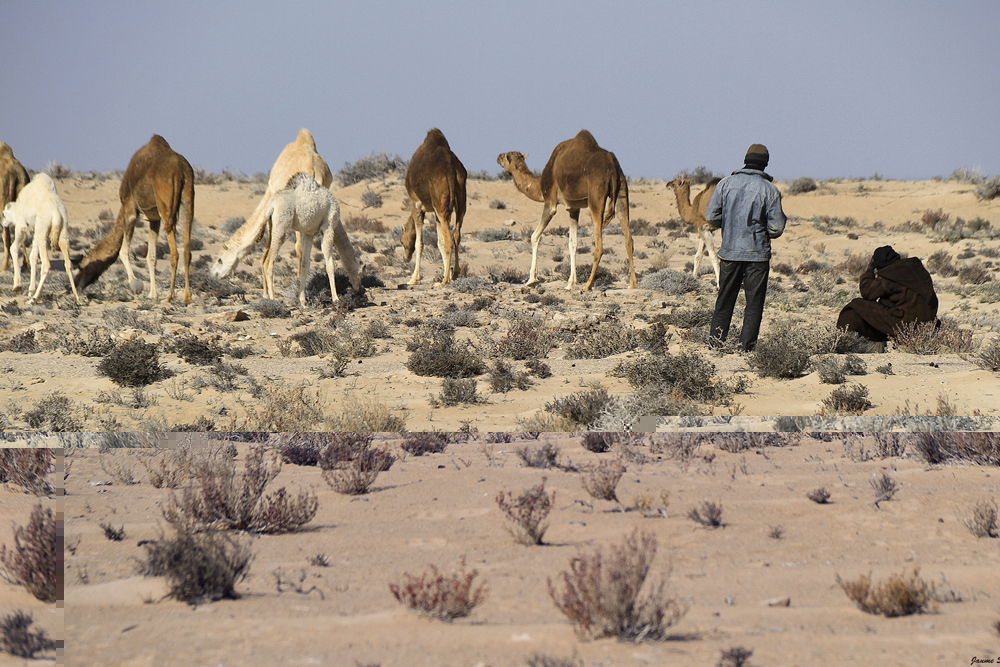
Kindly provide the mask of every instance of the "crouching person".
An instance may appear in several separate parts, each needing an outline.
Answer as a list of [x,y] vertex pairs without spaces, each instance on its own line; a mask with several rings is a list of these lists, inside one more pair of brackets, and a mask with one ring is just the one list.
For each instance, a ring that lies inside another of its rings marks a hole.
[[938,302],[931,276],[918,257],[903,258],[890,246],[883,246],[875,250],[868,266],[860,278],[859,285],[861,297],[853,299],[840,311],[837,326],[854,332],[869,340],[883,344],[892,337],[897,326],[904,323],[936,321]]

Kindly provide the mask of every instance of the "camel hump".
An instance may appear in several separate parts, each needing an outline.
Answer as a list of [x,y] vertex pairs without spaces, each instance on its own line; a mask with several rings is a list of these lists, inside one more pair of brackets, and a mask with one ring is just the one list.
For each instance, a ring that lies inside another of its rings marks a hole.
[[439,145],[450,148],[449,144],[442,131],[437,128],[432,128],[427,133],[425,140],[425,144],[432,145]]
[[310,147],[314,152],[316,148],[315,140],[311,132],[305,128],[299,130],[296,140],[296,143],[301,145]]
[[0,141],[0,154],[14,155],[12,149],[5,141]]
[[581,129],[577,135],[576,135],[575,139],[589,147],[595,148],[599,147],[597,142],[593,135],[589,131],[585,129]]
[[45,187],[53,192],[56,190],[54,182],[48,174],[44,172],[38,172],[32,177],[31,182],[33,183],[37,183],[41,186]]
[[168,143],[164,137],[158,134],[153,134],[147,145],[161,147],[171,149]]
[[289,179],[286,185],[286,189],[293,189],[301,187],[308,189],[315,189],[316,181],[313,175],[305,172],[297,172]]
[[713,177],[711,180],[706,183],[706,188],[711,187],[716,185],[722,180],[721,177]]

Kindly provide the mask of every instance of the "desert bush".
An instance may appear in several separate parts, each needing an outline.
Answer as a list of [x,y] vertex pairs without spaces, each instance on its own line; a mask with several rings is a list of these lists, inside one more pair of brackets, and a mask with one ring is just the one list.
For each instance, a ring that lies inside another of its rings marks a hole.
[[111,523],[102,522],[98,525],[102,530],[106,538],[111,541],[122,541],[125,537],[125,532],[123,524],[120,528],[115,528]]
[[147,472],[151,485],[157,488],[178,488],[190,475],[194,460],[189,448],[185,447],[167,452],[158,452],[156,456],[139,458]]
[[754,351],[748,358],[749,363],[761,376],[781,378],[796,378],[805,373],[809,366],[811,356],[817,354],[841,354],[858,350],[863,342],[857,334],[831,326],[794,326],[773,331],[761,337]]
[[553,376],[550,367],[545,363],[539,359],[528,359],[525,364],[526,367],[534,376],[543,379]]
[[888,474],[883,472],[880,476],[873,477],[870,483],[874,493],[876,506],[881,502],[891,500],[898,490],[898,485],[894,479]]
[[479,231],[476,235],[477,239],[483,242],[514,241],[519,239],[516,232],[510,228],[503,227],[499,228],[491,228]]
[[34,505],[27,524],[15,527],[13,549],[6,545],[0,546],[0,576],[12,583],[23,586],[40,601],[51,602],[63,599],[62,526],[58,525],[52,510],[44,508],[41,503]]
[[651,388],[664,393],[676,392],[685,397],[700,400],[709,401],[722,397],[726,392],[724,387],[716,383],[714,379],[716,368],[713,364],[694,351],[687,350],[676,354],[648,355],[635,359],[623,361],[611,372],[612,376],[625,377],[633,387],[638,389]]
[[[567,658],[545,654],[540,652],[536,652],[527,657],[526,662],[526,667],[584,667],[584,663],[575,657]],[[997,625],[1000,626],[1000,621]]]
[[364,208],[381,208],[384,202],[383,197],[378,193],[372,190],[365,190],[360,197]]
[[451,406],[463,404],[474,404],[483,402],[482,397],[477,393],[476,384],[476,380],[472,378],[461,379],[443,378],[441,391],[436,400],[440,404],[446,406]]
[[527,467],[547,469],[548,468],[558,467],[558,449],[551,442],[547,442],[541,445],[533,447],[527,446],[522,446],[516,450],[517,455]]
[[100,374],[109,377],[112,381],[121,386],[133,387],[149,385],[167,376],[167,371],[160,364],[157,346],[137,339],[131,339],[116,345],[99,363],[97,369]]
[[988,537],[998,537],[998,524],[997,522],[998,510],[996,502],[991,500],[980,500],[974,507],[968,516],[962,519],[963,523],[973,535],[979,538]]
[[371,218],[364,214],[357,215],[349,214],[344,217],[343,222],[345,229],[349,232],[358,232],[378,234],[386,231],[384,223],[380,220],[376,218]]
[[813,365],[817,372],[821,382],[827,384],[841,384],[845,382],[846,378],[846,372],[844,367],[836,357],[823,357],[813,361]]
[[846,581],[837,576],[837,583],[848,597],[863,611],[870,614],[878,614],[888,617],[904,616],[928,611],[933,599],[934,585],[922,579],[919,575],[919,570],[915,568],[911,574],[893,574],[886,581],[874,584],[870,575],[863,575],[854,581]]
[[349,461],[332,468],[324,468],[322,474],[325,481],[337,492],[348,495],[360,495],[368,492],[380,473],[389,469],[395,461],[395,457],[385,449],[366,447],[356,452]]
[[232,460],[217,456],[200,460],[193,468],[194,484],[184,489],[179,497],[175,494],[163,512],[165,519],[174,526],[190,522],[202,525],[261,533],[283,533],[295,530],[314,518],[319,505],[314,492],[301,491],[297,498],[291,498],[283,486],[271,494],[265,495],[265,489],[280,472],[281,462],[277,455],[267,457],[264,447],[251,447],[245,461],[243,474],[239,474]]
[[740,646],[736,646],[722,651],[719,660],[716,664],[716,667],[750,667],[749,659],[753,656],[753,651]]
[[611,397],[603,387],[598,387],[593,389],[579,392],[547,402],[544,410],[567,419],[586,428],[592,425],[600,416],[602,411]]
[[328,419],[329,430],[342,432],[357,431],[384,432],[400,432],[405,431],[405,417],[395,414],[384,404],[372,398],[349,398],[342,402],[340,412]]
[[892,338],[899,351],[923,355],[972,352],[973,346],[973,336],[972,331],[960,328],[955,320],[948,318],[941,318],[939,328],[935,322],[915,322],[903,323],[897,326]]
[[791,182],[788,187],[787,193],[793,195],[811,192],[817,190],[818,186],[817,182],[813,179],[808,177],[800,177]]
[[831,496],[830,492],[824,487],[820,487],[809,492],[807,496],[809,499],[818,504],[827,504]]
[[591,497],[601,500],[620,502],[616,494],[616,486],[627,469],[621,461],[612,460],[600,462],[590,468],[582,477],[582,482],[585,489]]
[[482,374],[486,369],[481,357],[468,342],[456,343],[454,339],[454,331],[450,329],[425,327],[418,331],[406,346],[410,353],[407,363],[407,368],[416,375],[455,378],[464,378]]
[[548,579],[549,594],[556,606],[573,624],[578,636],[596,638],[612,636],[628,641],[661,640],[666,639],[668,629],[678,622],[686,612],[686,608],[675,598],[667,595],[665,580],[649,586],[645,596],[641,596],[657,550],[656,538],[650,533],[640,533],[637,529],[619,545],[611,545],[606,551],[599,549],[589,554],[580,554],[571,559],[569,569],[558,576],[560,588]]
[[982,171],[979,167],[961,167],[956,169],[951,173],[950,180],[956,181],[960,183],[975,184],[979,184],[985,181],[985,177]]
[[912,434],[911,444],[916,454],[928,463],[937,464],[955,460],[960,461],[969,461],[983,465],[1000,466],[1000,433],[988,432],[931,431]]
[[958,273],[958,279],[961,284],[966,285],[980,285],[994,280],[992,274],[994,270],[989,268],[981,262],[976,262],[963,268]]
[[981,200],[991,200],[1000,197],[1000,176],[996,176],[991,179],[985,181],[979,184],[976,189],[976,196]]
[[34,354],[43,351],[37,340],[35,330],[28,330],[11,337],[0,343],[0,351],[7,351],[25,354]]
[[45,479],[53,468],[53,450],[44,448],[34,449],[19,449],[0,449],[0,483],[10,483],[15,484],[35,494],[44,495],[52,492],[52,485]]
[[50,639],[44,630],[31,630],[30,626],[34,623],[31,615],[18,610],[0,619],[0,651],[19,657],[27,659],[34,659],[38,653],[55,649],[62,645],[58,642]]
[[632,327],[623,323],[616,319],[608,319],[592,325],[580,333],[576,337],[566,348],[566,359],[600,359],[634,349],[639,345],[640,337],[637,331]]
[[445,621],[467,616],[485,599],[487,591],[485,584],[476,584],[477,570],[467,571],[463,558],[458,570],[450,574],[444,574],[435,565],[418,575],[403,573],[399,582],[389,584],[390,590],[397,601],[409,609]]
[[485,290],[489,290],[493,289],[492,283],[480,276],[461,276],[454,279],[450,284],[451,289],[459,293],[470,294]]
[[510,491],[501,491],[496,497],[497,504],[509,522],[508,529],[518,543],[525,545],[539,545],[543,543],[543,537],[549,525],[545,522],[555,502],[555,492],[545,493],[545,478],[541,483],[529,488],[515,497]]
[[557,332],[548,326],[542,318],[529,316],[519,316],[512,319],[510,327],[504,335],[490,345],[490,356],[509,358],[516,360],[540,359],[546,357],[556,342]]
[[721,527],[725,525],[722,519],[723,510],[721,504],[709,501],[703,501],[700,507],[691,508],[688,513],[688,518],[705,527],[710,528],[714,528]]
[[383,179],[390,175],[400,175],[406,170],[407,162],[399,156],[385,153],[374,153],[351,163],[346,163],[342,169],[336,173],[336,177],[341,186],[348,186],[366,180],[378,178]]
[[692,184],[705,184],[719,177],[706,167],[701,164],[692,170],[683,170],[677,173],[675,179],[685,178],[690,180]]
[[413,432],[401,445],[401,449],[414,456],[421,456],[430,453],[439,453],[444,452],[449,442],[448,434],[441,432]]
[[822,404],[825,412],[836,414],[860,414],[874,406],[869,397],[868,388],[860,384],[855,384],[835,388],[830,395],[823,399]]
[[174,534],[170,536],[161,535],[159,539],[147,541],[143,546],[146,550],[145,559],[139,563],[138,572],[146,576],[165,576],[168,586],[168,596],[192,605],[223,599],[237,599],[241,596],[235,590],[235,585],[247,577],[252,557],[249,545],[217,530],[200,530],[189,522],[173,524]]
[[317,465],[324,470],[331,470],[342,466],[370,450],[375,437],[373,432],[353,431],[348,432],[277,434],[273,441],[277,447],[282,447],[284,443],[295,442],[314,445],[319,451]]
[[590,452],[601,453],[608,452],[614,445],[617,439],[614,433],[610,432],[602,432],[592,431],[584,434],[581,438],[581,445]]
[[676,271],[668,268],[664,268],[653,272],[643,275],[639,282],[639,288],[653,290],[676,296],[699,290],[699,283],[698,278],[689,273]]
[[491,281],[495,284],[503,283],[514,284],[524,284],[527,280],[527,274],[522,270],[515,267],[502,267],[493,265],[486,268]]
[[513,389],[524,390],[528,389],[533,383],[528,372],[516,372],[504,361],[499,359],[494,362],[489,371],[489,381],[491,390],[495,393],[505,393]]
[[214,341],[204,341],[193,335],[179,337],[171,347],[172,351],[189,364],[198,365],[210,365],[219,360],[223,353],[223,349]]
[[254,304],[253,308],[259,313],[262,318],[271,319],[287,318],[291,316],[291,311],[282,301],[275,299],[262,298]]
[[1000,339],[996,339],[989,343],[985,343],[976,353],[967,358],[981,368],[997,373],[1000,372]]
[[54,392],[42,398],[36,403],[34,407],[24,412],[23,417],[29,427],[36,430],[54,432],[65,432],[82,431],[83,425],[77,417],[77,406],[75,402],[60,392]]
[[945,250],[939,250],[928,256],[926,264],[929,271],[944,277],[951,277],[958,274],[958,270],[954,265],[952,261],[952,256]]

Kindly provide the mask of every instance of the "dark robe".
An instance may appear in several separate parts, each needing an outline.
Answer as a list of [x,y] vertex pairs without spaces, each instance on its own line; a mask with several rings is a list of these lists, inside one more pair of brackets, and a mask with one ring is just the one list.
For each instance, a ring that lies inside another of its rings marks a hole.
[[935,321],[937,315],[938,301],[929,272],[925,269],[919,258],[912,257],[899,260],[875,272],[871,265],[862,275],[859,283],[861,298],[855,298],[844,307],[838,319],[837,328],[846,328],[874,341],[886,341],[893,335],[897,326],[903,323]]

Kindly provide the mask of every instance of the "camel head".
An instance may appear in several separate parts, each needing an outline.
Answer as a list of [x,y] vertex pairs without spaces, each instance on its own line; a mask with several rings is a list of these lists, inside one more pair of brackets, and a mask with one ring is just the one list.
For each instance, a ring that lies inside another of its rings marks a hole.
[[211,275],[216,278],[222,278],[227,277],[232,274],[236,266],[244,253],[241,253],[238,248],[233,246],[232,239],[223,244],[214,263],[211,264],[210,271]]
[[678,177],[665,184],[666,186],[672,189],[676,192],[681,189],[686,189],[690,190],[691,183],[690,178],[686,177]]
[[502,153],[497,158],[498,164],[507,172],[512,173],[515,168],[522,168],[527,169],[526,162],[528,155],[515,151]]

